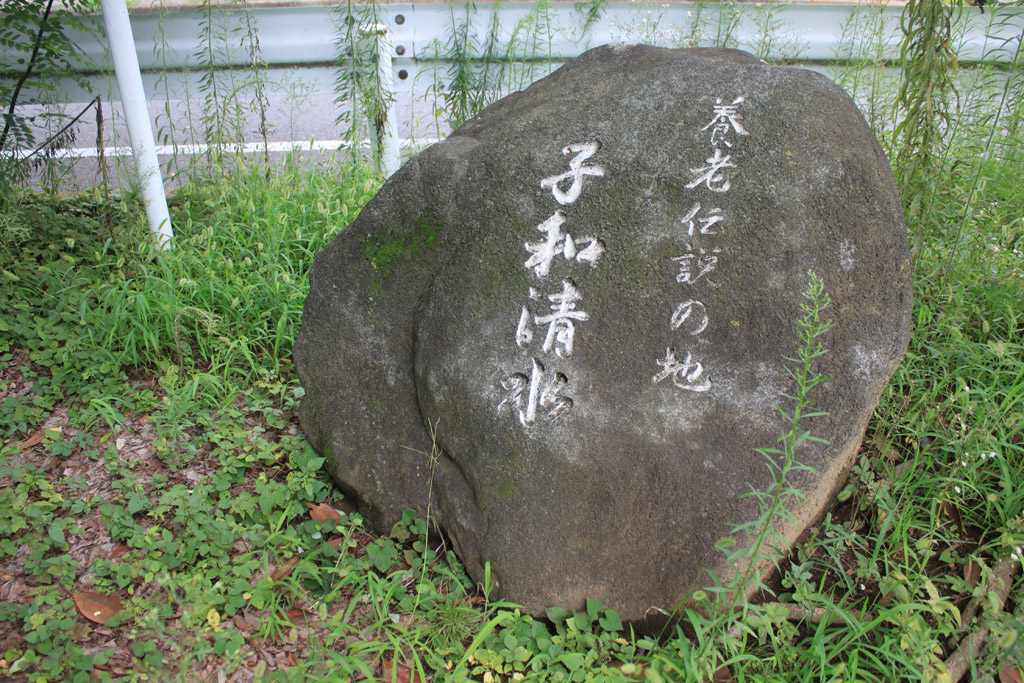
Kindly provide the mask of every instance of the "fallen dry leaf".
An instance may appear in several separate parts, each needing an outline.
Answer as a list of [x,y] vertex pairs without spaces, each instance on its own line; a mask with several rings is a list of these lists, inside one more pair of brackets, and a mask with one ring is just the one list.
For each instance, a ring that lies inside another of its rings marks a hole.
[[120,559],[123,556],[131,552],[131,548],[129,546],[117,543],[111,545],[109,553],[109,559],[116,560]]
[[979,584],[981,575],[981,565],[976,561],[972,559],[967,562],[964,566],[964,578],[969,587],[974,588]]
[[0,585],[0,602],[14,602],[20,596],[27,592],[29,588],[23,581],[15,579]]
[[285,613],[285,617],[294,624],[301,625],[306,622],[306,611],[300,608],[294,608],[289,610]]
[[384,660],[382,664],[382,680],[385,683],[424,683],[423,679],[408,665],[403,662]]
[[81,591],[73,594],[74,601],[81,614],[90,621],[103,625],[112,617],[121,611],[123,607],[121,600],[114,595],[105,595],[91,591]]
[[964,529],[961,515],[956,505],[948,501],[943,501],[942,504],[943,513],[954,525],[958,533],[962,536],[964,533]]
[[258,629],[260,625],[259,621],[247,611],[241,611],[232,616],[232,620],[236,627],[244,631],[254,631]]
[[1000,683],[1024,683],[1020,669],[1008,666],[1004,666],[999,670],[998,677]]
[[32,447],[42,442],[44,436],[44,432],[40,431],[34,434],[24,441],[15,444],[15,447],[20,450],[24,450]]
[[704,677],[703,683],[728,683],[733,680],[732,673],[728,666],[725,666],[718,669],[711,678]]
[[279,581],[288,576],[294,569],[298,562],[298,557],[294,557],[289,559],[283,564],[275,569],[270,575],[271,581]]
[[331,505],[324,503],[314,506],[310,503],[306,503],[310,510],[310,515],[313,520],[322,522],[328,520],[340,520],[340,515]]

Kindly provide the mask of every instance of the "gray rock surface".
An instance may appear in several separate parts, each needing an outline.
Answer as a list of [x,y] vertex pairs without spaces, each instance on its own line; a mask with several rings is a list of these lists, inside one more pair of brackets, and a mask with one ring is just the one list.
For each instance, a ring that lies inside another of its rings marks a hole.
[[811,269],[823,279],[833,302],[820,370],[835,380],[816,389],[816,407],[830,414],[805,425],[830,443],[806,446],[797,455],[816,472],[798,481],[806,497],[782,532],[791,541],[823,512],[857,451],[870,414],[908,343],[911,304],[910,267],[904,218],[886,158],[849,96],[816,72],[766,65],[746,53],[727,50],[675,50],[619,45],[593,49],[531,87],[495,103],[440,143],[412,158],[316,260],[294,357],[306,392],[300,413],[304,429],[342,490],[356,497],[370,526],[386,533],[405,508],[431,514],[450,537],[472,576],[482,581],[484,562],[490,562],[497,595],[522,603],[535,614],[552,605],[581,608],[586,597],[596,598],[629,620],[643,620],[653,606],[671,609],[713,571],[728,573],[716,542],[757,511],[741,494],[769,483],[760,447],[773,447],[783,426],[773,405],[792,387],[782,359],[797,349],[795,323]]

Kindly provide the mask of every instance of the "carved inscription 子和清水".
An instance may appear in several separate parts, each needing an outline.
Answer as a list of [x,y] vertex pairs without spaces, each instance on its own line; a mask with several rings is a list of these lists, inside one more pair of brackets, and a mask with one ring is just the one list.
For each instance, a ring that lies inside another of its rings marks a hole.
[[[533,355],[528,373],[514,373],[501,379],[500,384],[506,395],[498,405],[498,412],[514,411],[523,426],[533,426],[538,420],[551,421],[571,410],[574,401],[567,393],[569,377],[555,368],[559,359],[568,359],[573,352],[577,324],[589,320],[590,316],[583,308],[583,296],[575,282],[569,277],[562,277],[557,285],[546,281],[560,258],[571,266],[575,263],[595,265],[605,250],[605,242],[591,235],[574,236],[564,228],[568,217],[562,209],[557,210],[535,228],[542,236],[541,241],[524,243],[528,256],[523,265],[540,282],[528,290],[528,303],[522,306],[514,335],[515,344],[522,349],[534,349],[538,344],[541,353],[546,355],[552,370],[548,371],[540,358]],[[567,145],[561,152],[570,158],[568,171],[545,178],[540,183],[541,189],[549,189],[558,205],[569,206],[580,198],[586,177],[604,177],[605,167],[586,162],[600,150],[601,142],[594,140]]]

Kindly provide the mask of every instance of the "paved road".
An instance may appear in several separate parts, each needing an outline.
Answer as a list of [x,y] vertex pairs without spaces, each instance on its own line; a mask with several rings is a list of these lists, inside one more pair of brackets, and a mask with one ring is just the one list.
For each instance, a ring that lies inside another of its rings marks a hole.
[[[167,186],[173,187],[181,181],[174,171],[187,169],[193,158],[208,151],[207,141],[222,141],[230,151],[261,157],[266,147],[274,161],[290,150],[324,162],[336,153],[348,154],[347,123],[338,121],[339,115],[348,109],[337,104],[327,69],[298,70],[271,70],[271,85],[265,89],[264,103],[266,140],[261,132],[258,99],[251,87],[242,89],[235,98],[221,99],[215,114],[210,101],[202,97],[166,99],[151,77],[147,79],[147,95],[151,97],[150,113],[158,148],[158,156],[165,170]],[[91,188],[100,179],[95,106],[73,128],[74,138],[69,149],[58,151],[63,190],[74,191]],[[392,113],[397,119],[403,155],[407,156],[447,134],[447,125],[437,125],[433,99],[407,88],[397,92]],[[112,88],[106,88],[108,97],[102,100],[104,153],[116,187],[132,178],[130,142],[118,102],[109,100]],[[77,115],[89,102],[77,101],[49,109],[63,111],[70,117]],[[42,108],[22,108],[23,116],[39,112]],[[47,139],[46,129],[36,130],[38,140]]]

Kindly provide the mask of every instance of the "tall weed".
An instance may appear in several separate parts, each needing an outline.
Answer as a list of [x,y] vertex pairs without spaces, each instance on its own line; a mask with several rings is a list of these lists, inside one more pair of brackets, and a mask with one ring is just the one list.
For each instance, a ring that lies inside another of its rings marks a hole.
[[383,82],[377,65],[380,60],[391,58],[386,49],[388,42],[384,38],[385,25],[381,8],[373,1],[360,5],[348,0],[343,11],[340,7],[332,11],[335,26],[338,55],[336,63],[334,88],[336,104],[341,108],[336,122],[347,127],[345,138],[357,163],[362,160],[361,148],[365,139],[370,138],[373,166],[383,172],[383,141],[389,116],[394,116],[393,106],[395,97],[390,84]]
[[892,112],[895,105],[894,95],[898,84],[888,72],[887,48],[895,39],[898,26],[893,26],[887,19],[886,9],[888,5],[881,0],[876,0],[855,7],[842,26],[836,44],[831,73],[832,78],[854,98],[869,124],[887,150],[892,150]]
[[959,13],[959,5],[939,0],[909,0],[901,18],[902,42],[900,52],[902,79],[897,96],[898,110],[895,136],[899,141],[894,162],[894,170],[904,198],[909,220],[914,223],[925,217],[924,207],[931,190],[939,180],[944,152],[945,131],[954,123],[957,92],[954,79],[957,69],[954,32]]
[[[78,365],[87,357],[104,358],[106,371],[170,361],[236,380],[262,375],[279,375],[288,361],[305,297],[309,267],[319,250],[354,218],[378,186],[370,174],[356,167],[340,165],[329,171],[296,163],[277,169],[268,177],[261,165],[239,165],[230,177],[215,175],[201,184],[184,186],[170,202],[176,232],[176,249],[163,255],[148,243],[138,221],[124,241],[103,240],[101,234],[53,233],[64,223],[42,229],[67,250],[52,264],[37,268],[32,263],[53,251],[33,252],[32,242],[8,245],[13,282],[3,303],[27,327],[34,315],[48,315],[61,322],[52,333],[70,339],[57,364]],[[75,295],[64,300],[54,293],[67,290]],[[24,297],[25,292],[39,292],[39,297]]]
[[[80,16],[88,7],[88,0],[68,0],[58,3],[53,0],[6,0],[2,8],[3,16],[0,22],[0,212],[12,198],[14,187],[34,171],[52,172],[54,164],[49,152],[69,144],[74,135],[68,122],[71,118],[63,109],[50,107],[59,89],[60,79],[69,78],[82,88],[86,84],[80,72],[87,66],[83,53],[68,35],[73,30],[85,31],[91,27]],[[29,151],[28,158],[14,154],[15,150]],[[95,105],[95,99],[85,109]]]

